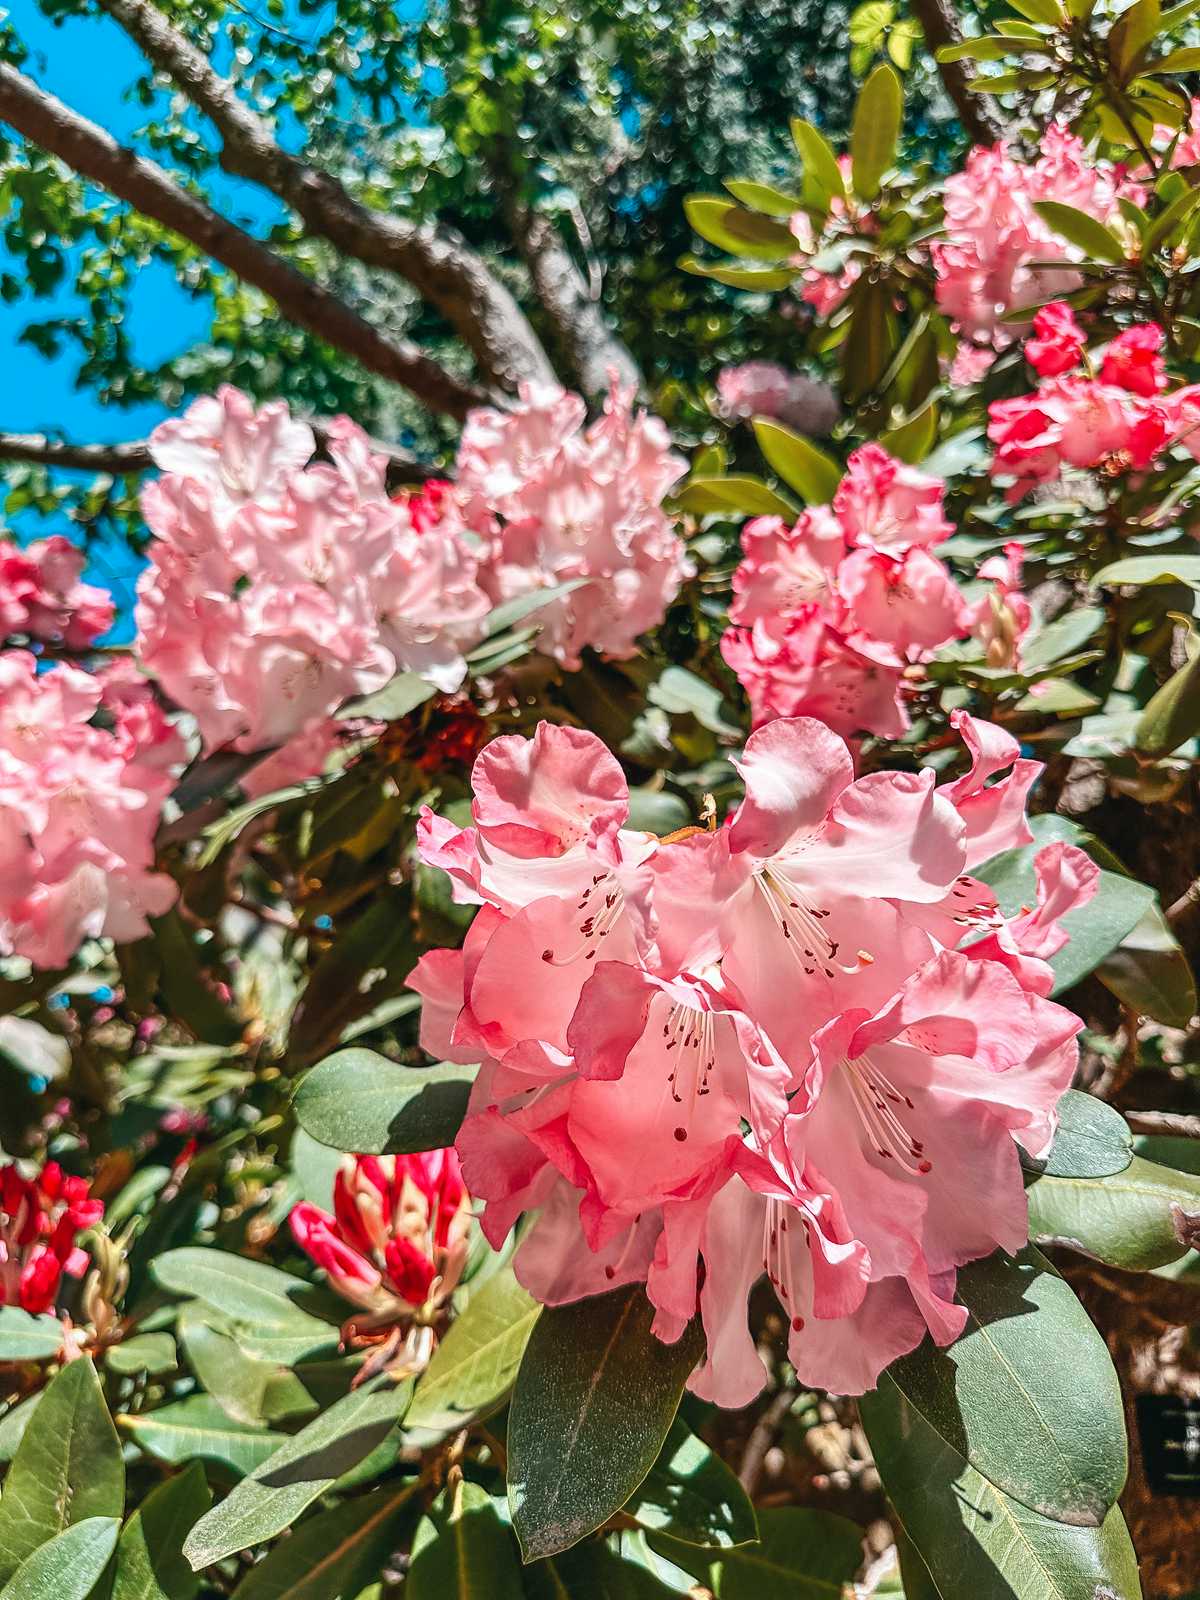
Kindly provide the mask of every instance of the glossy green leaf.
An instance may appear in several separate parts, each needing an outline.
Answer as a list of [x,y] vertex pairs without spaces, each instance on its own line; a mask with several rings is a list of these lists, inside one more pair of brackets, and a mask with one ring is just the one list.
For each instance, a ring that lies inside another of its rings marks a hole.
[[878,195],[882,176],[894,161],[903,115],[903,89],[897,73],[888,64],[880,64],[873,71],[861,90],[854,112],[850,142],[854,190],[862,199],[872,200]]
[[1083,251],[1087,259],[1114,263],[1124,261],[1124,246],[1111,230],[1089,214],[1062,202],[1047,200],[1034,202],[1035,209],[1056,234]]
[[962,1337],[944,1350],[928,1340],[888,1369],[891,1380],[930,1428],[997,1488],[1046,1517],[1079,1525],[1099,1526],[1125,1484],[1127,1458],[1120,1387],[1108,1350],[1069,1286],[1037,1251],[1029,1248],[1014,1260],[999,1254],[959,1269],[956,1297],[970,1313]]
[[185,1471],[155,1487],[127,1522],[120,1535],[111,1600],[193,1600],[199,1589],[199,1581],[181,1552],[188,1532],[210,1507],[212,1497],[200,1462],[192,1462]]
[[1140,1600],[1137,1564],[1121,1514],[1114,1508],[1099,1528],[1073,1525],[1049,1519],[1008,1496],[970,1466],[963,1454],[931,1427],[885,1371],[876,1390],[860,1399],[860,1413],[880,1475],[901,1526],[927,1568],[939,1600],[962,1600],[962,1596],[1001,1596],[1012,1600]]
[[88,1600],[108,1565],[117,1541],[119,1518],[93,1517],[75,1523],[32,1552],[22,1563],[0,1593],[0,1600]]
[[41,1545],[74,1524],[97,1518],[120,1518],[124,1504],[124,1466],[119,1442],[92,1361],[84,1356],[63,1367],[47,1387],[17,1449],[0,1497],[0,1584],[8,1580],[24,1560]]
[[715,513],[740,516],[779,515],[790,521],[795,517],[796,507],[758,479],[747,475],[731,475],[719,477],[691,477],[675,497],[682,511],[699,516]]
[[667,1534],[685,1543],[716,1550],[725,1550],[758,1540],[758,1526],[752,1505],[733,1470],[680,1420],[676,1419],[655,1465],[625,1510],[643,1529]]
[[414,673],[402,672],[395,676],[381,688],[344,706],[337,714],[340,719],[364,717],[386,721],[401,719],[437,693],[436,686]]
[[1111,1266],[1129,1270],[1149,1270],[1177,1260],[1200,1241],[1200,1178],[1135,1156],[1122,1172],[1101,1178],[1038,1177],[1028,1188],[1031,1234],[1039,1243],[1066,1245]]
[[702,726],[717,734],[732,737],[740,736],[742,729],[731,718],[722,693],[718,688],[681,666],[668,665],[646,691],[647,702],[673,715],[693,715]]
[[1145,51],[1159,31],[1161,24],[1160,0],[1135,0],[1134,4],[1124,11],[1111,29],[1108,40],[1108,50],[1110,61],[1117,71],[1119,82],[1127,82],[1133,75]]
[[1161,554],[1127,557],[1106,566],[1096,573],[1093,581],[1096,585],[1110,587],[1121,585],[1144,586],[1170,582],[1182,582],[1200,585],[1200,555],[1180,554]]
[[311,1414],[318,1408],[294,1370],[283,1362],[264,1360],[246,1352],[227,1329],[238,1326],[223,1320],[209,1305],[191,1301],[180,1310],[178,1328],[188,1363],[203,1387],[233,1420],[257,1427]]
[[642,1285],[636,1283],[607,1294],[567,1305],[546,1308],[534,1327],[519,1370],[509,1414],[509,1495],[514,1525],[527,1561],[563,1550],[596,1529],[629,1500],[653,1466],[674,1419],[685,1380],[703,1352],[703,1335],[697,1324],[690,1325],[676,1345],[665,1345],[649,1332],[654,1313]]
[[234,1592],[234,1600],[344,1600],[351,1600],[378,1573],[399,1544],[415,1491],[412,1484],[399,1488],[388,1488],[348,1501],[302,1522],[286,1539],[276,1545],[248,1573]]
[[711,279],[727,286],[760,293],[773,292],[788,287],[796,275],[796,269],[789,266],[753,268],[706,262],[690,254],[686,254],[679,259],[679,267],[690,274]]
[[915,465],[925,460],[936,443],[938,427],[938,406],[931,401],[906,422],[880,435],[879,442],[891,455],[904,462]]
[[159,1331],[134,1335],[120,1344],[109,1347],[105,1355],[105,1365],[111,1371],[121,1375],[135,1375],[141,1373],[157,1375],[175,1370],[178,1364],[178,1355],[175,1340],[169,1332]]
[[33,1316],[18,1306],[7,1305],[0,1308],[0,1362],[36,1361],[55,1356],[63,1346],[63,1327],[58,1318],[47,1314]]
[[796,252],[796,241],[789,229],[778,221],[760,215],[719,196],[693,195],[684,200],[684,208],[689,224],[701,237],[736,256],[769,261],[782,261]]
[[1009,0],[1012,8],[1033,23],[1053,28],[1060,26],[1063,20],[1063,13],[1056,0]]
[[337,1329],[313,1317],[293,1302],[292,1295],[310,1290],[305,1281],[268,1264],[213,1248],[198,1246],[187,1246],[164,1253],[153,1262],[152,1274],[159,1286],[176,1294],[201,1300],[222,1316],[257,1325],[261,1329],[273,1326],[316,1341],[315,1348],[337,1342]]
[[1144,754],[1151,756],[1166,756],[1200,732],[1200,650],[1175,672],[1155,693],[1145,707],[1137,724],[1135,735],[1135,747]]
[[459,1426],[498,1405],[512,1388],[527,1342],[542,1308],[515,1279],[510,1266],[499,1269],[471,1298],[465,1311],[453,1322],[417,1384],[406,1419],[406,1427],[437,1429]]
[[751,180],[728,179],[723,181],[725,188],[742,204],[769,216],[786,219],[802,207],[802,198],[787,193],[767,184]]
[[1026,641],[1022,641],[1021,656],[1022,664],[1026,671],[1056,662],[1065,656],[1074,655],[1086,645],[1106,622],[1107,614],[1102,607],[1075,607],[1033,632]]
[[240,1477],[268,1460],[286,1439],[286,1435],[232,1421],[217,1402],[206,1394],[196,1394],[183,1400],[141,1413],[118,1415],[119,1428],[149,1455],[167,1465],[182,1465],[196,1458],[216,1462]]
[[393,1431],[402,1416],[408,1393],[390,1386],[382,1389],[359,1389],[348,1394],[287,1441],[246,1477],[194,1527],[183,1550],[195,1570],[271,1538],[291,1525],[302,1512],[368,1455]]
[[935,53],[938,63],[949,63],[966,59],[994,61],[1018,53],[1021,47],[1019,43],[1008,37],[1000,35],[986,35],[968,39],[949,45],[939,47]]
[[341,1151],[370,1154],[415,1152],[453,1145],[464,1115],[477,1067],[445,1063],[427,1068],[402,1066],[365,1048],[351,1047],[326,1058],[306,1074],[295,1093],[295,1113],[302,1128],[321,1143]]
[[1185,1028],[1197,1010],[1197,992],[1195,978],[1186,954],[1177,941],[1158,906],[1153,904],[1121,943],[1096,969],[1096,977],[1126,1005],[1139,1014],[1148,1016],[1171,1027]]
[[1133,1152],[1132,1134],[1125,1119],[1109,1105],[1092,1095],[1077,1090],[1067,1090],[1058,1103],[1059,1124],[1049,1153],[1045,1157],[1034,1158],[1021,1151],[1022,1162],[1030,1171],[1068,1177],[1102,1177],[1122,1171],[1129,1165]]
[[795,146],[803,164],[805,199],[810,205],[816,205],[823,213],[829,211],[831,200],[845,200],[845,185],[835,152],[823,135],[809,122],[799,118],[791,118],[790,129]]
[[830,501],[841,479],[842,470],[837,463],[802,435],[774,421],[760,417],[753,419],[753,427],[760,449],[773,470],[809,504],[822,504]]
[[[1049,960],[1056,976],[1053,993],[1057,994],[1083,979],[1131,933],[1156,898],[1151,887],[1116,872],[1102,869],[1096,894],[1090,902],[1062,917],[1062,926],[1070,936],[1068,944]],[[1039,847],[1061,837],[1073,840],[1081,830],[1060,818],[1037,818],[1036,843],[1001,853],[976,869],[976,875],[994,889],[1004,915],[1011,916],[1036,903],[1036,881],[1033,862]]]
[[650,1568],[641,1552],[625,1549],[630,1539],[625,1535],[619,1552],[600,1540],[589,1540],[527,1570],[527,1580],[534,1579],[527,1591],[530,1600],[678,1600],[680,1590],[661,1581]]
[[518,1552],[511,1534],[484,1488],[461,1478],[442,1493],[418,1526],[413,1545],[411,1566],[404,1590],[409,1600],[444,1600],[451,1595],[457,1600],[525,1600]]
[[[1190,189],[1175,198],[1159,215],[1150,221],[1143,238],[1142,247],[1143,256],[1147,256],[1164,244],[1174,247],[1179,241],[1187,224],[1200,203],[1200,189]],[[1200,57],[1200,50],[1194,54]]]
[[668,1560],[692,1574],[720,1600],[842,1600],[862,1561],[862,1530],[840,1516],[820,1510],[795,1508],[760,1509],[758,1514],[760,1542],[737,1547],[714,1560],[709,1553],[660,1534],[648,1534],[648,1544]]

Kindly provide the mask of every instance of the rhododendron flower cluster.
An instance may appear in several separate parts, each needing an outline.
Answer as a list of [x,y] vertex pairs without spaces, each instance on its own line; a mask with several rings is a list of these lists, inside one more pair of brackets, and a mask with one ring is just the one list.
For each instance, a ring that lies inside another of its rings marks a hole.
[[48,1162],[34,1178],[26,1178],[14,1163],[0,1165],[0,1305],[17,1306],[32,1314],[52,1312],[63,1274],[79,1279],[87,1269],[89,1257],[77,1241],[80,1233],[96,1224],[104,1214],[103,1202],[90,1198],[89,1184],[83,1179],[66,1175],[56,1162]]
[[1038,159],[1029,165],[1016,159],[1004,143],[972,149],[963,170],[945,181],[945,239],[932,245],[938,304],[969,340],[982,341],[983,349],[1001,349],[1011,338],[1011,325],[1003,322],[1005,314],[1071,290],[1081,281],[1071,264],[1080,255],[1039,216],[1034,203],[1049,200],[1066,204],[1101,221],[1123,227],[1118,207],[1119,198],[1140,199],[1143,192],[1120,167],[1090,157],[1082,140],[1059,122],[1047,128]]
[[486,541],[479,580],[497,602],[572,582],[579,586],[538,610],[538,648],[569,668],[577,668],[586,645],[618,660],[634,656],[639,635],[660,622],[690,569],[682,543],[660,507],[665,494],[686,470],[686,461],[672,451],[667,430],[659,419],[631,411],[632,396],[614,382],[601,417],[584,428],[586,408],[582,397],[549,385],[523,385],[520,402],[509,411],[479,410],[470,413],[460,441],[456,465],[456,494],[469,523]]
[[471,1208],[455,1150],[445,1149],[398,1156],[346,1156],[335,1178],[332,1215],[307,1201],[294,1206],[289,1219],[295,1241],[327,1276],[330,1286],[364,1313],[350,1321],[356,1335],[402,1326],[409,1336],[402,1363],[413,1368],[423,1365],[433,1345],[431,1325],[457,1285],[466,1262]]
[[1086,358],[1085,338],[1069,307],[1056,301],[1039,311],[1025,354],[1042,380],[1033,393],[991,404],[988,434],[995,448],[991,471],[1014,480],[1008,497],[1015,500],[1039,484],[1056,480],[1064,468],[1098,470],[1111,478],[1147,468],[1175,441],[1199,454],[1192,438],[1196,388],[1186,388],[1168,394],[1162,330],[1155,324],[1137,324],[1122,331],[1106,347],[1098,376],[1078,370]]
[[[956,1268],[999,1247],[1015,1251],[1027,1237],[1026,1206],[1016,1139],[1035,1154],[1046,1149],[1076,1061],[1077,1018],[1048,1000],[1061,915],[1093,894],[1098,871],[1077,848],[1056,843],[1037,854],[1038,904],[1010,921],[970,870],[997,851],[1027,841],[1025,798],[1039,770],[999,728],[954,714],[972,759],[963,777],[938,789],[932,772],[877,772],[857,779],[846,744],[819,721],[781,718],[751,735],[739,764],[746,795],[724,827],[660,840],[628,828],[628,791],[618,762],[592,733],[541,723],[533,740],[502,736],[481,752],[474,769],[473,825],[462,829],[427,811],[419,830],[423,859],[448,871],[458,900],[479,905],[462,950],[426,954],[409,981],[423,996],[422,1043],[439,1056],[482,1063],[458,1142],[466,1182],[483,1205],[482,1229],[499,1246],[523,1213],[538,1213],[513,1258],[518,1278],[544,1303],[568,1302],[622,1283],[645,1282],[659,1338],[673,1343],[699,1309],[707,1333],[708,1358],[691,1379],[694,1391],[728,1407],[747,1404],[767,1377],[747,1325],[747,1293],[765,1273],[788,1321],[788,1354],[801,1383],[853,1394],[873,1386],[881,1369],[929,1332],[943,1345],[960,1333],[966,1313],[954,1300]],[[937,514],[923,485],[907,483],[908,523],[936,536]],[[889,525],[870,498],[875,540],[886,542]],[[857,528],[848,494],[840,515]]]
[[753,361],[722,368],[717,377],[716,385],[721,411],[730,419],[746,420],[758,416],[776,419],[808,433],[827,431],[838,419],[838,405],[826,388],[801,374],[770,361]]
[[[167,911],[178,893],[173,879],[154,870],[154,839],[164,800],[174,784],[170,769],[182,756],[182,744],[136,672],[126,665],[96,676],[62,663],[39,675],[35,658],[25,650],[0,652],[0,953],[17,953],[44,967],[63,966],[84,938],[105,935],[125,942],[148,932],[147,917]],[[114,726],[98,727],[93,720],[102,709]]]
[[791,530],[776,516],[749,521],[742,532],[743,559],[733,577],[732,627],[722,636],[721,651],[748,693],[756,725],[778,716],[815,715],[845,736],[862,730],[895,737],[908,725],[899,690],[905,668],[964,631],[968,608],[948,569],[931,550],[954,531],[943,512],[941,480],[896,461],[877,445],[866,445],[853,454],[831,505],[807,510]]
[[83,650],[111,627],[115,608],[108,592],[80,581],[85,559],[82,553],[61,535],[20,547],[8,540],[0,541],[0,640],[20,635],[31,641],[61,644],[72,650]]
[[313,432],[279,401],[257,411],[246,397],[227,387],[154,431],[150,450],[163,475],[143,491],[143,511],[156,536],[140,583],[137,612],[140,658],[176,704],[194,715],[206,750],[228,745],[249,752],[307,738],[313,750],[328,747],[327,718],[344,700],[380,687],[399,671],[414,671],[446,691],[457,687],[466,673],[463,651],[479,639],[489,603],[477,580],[476,555],[451,519],[411,513],[406,503],[387,496],[383,459],[372,454],[365,433],[343,418],[326,431],[330,462],[309,464],[315,448]]

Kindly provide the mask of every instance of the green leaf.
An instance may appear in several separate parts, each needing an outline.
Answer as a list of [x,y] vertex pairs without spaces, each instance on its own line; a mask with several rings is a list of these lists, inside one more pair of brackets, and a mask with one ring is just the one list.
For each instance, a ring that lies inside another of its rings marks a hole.
[[445,1063],[426,1068],[401,1066],[367,1049],[355,1047],[339,1051],[308,1071],[297,1089],[294,1103],[297,1119],[306,1132],[321,1143],[341,1151],[364,1154],[408,1153],[452,1146],[463,1118],[477,1067]]
[[156,1486],[129,1519],[120,1535],[111,1600],[193,1600],[199,1589],[199,1581],[182,1555],[182,1545],[189,1531],[211,1506],[211,1495],[201,1463],[194,1461],[180,1474]]
[[364,1013],[374,1010],[382,1000],[401,991],[418,958],[410,895],[404,890],[377,893],[368,909],[335,939],[314,965],[295,1013],[289,1039],[289,1052],[299,1064],[319,1058],[338,1043],[345,1029]]
[[387,721],[401,719],[437,693],[436,686],[414,673],[402,671],[377,691],[348,703],[335,714],[340,720],[364,717]]
[[1105,1264],[1131,1271],[1151,1270],[1179,1259],[1200,1240],[1200,1178],[1135,1156],[1122,1172],[1101,1178],[1036,1177],[1027,1190],[1031,1236],[1040,1243],[1066,1245]]
[[1055,0],[1008,0],[1013,9],[1033,23],[1044,25],[1051,28],[1059,28],[1063,20],[1062,12]]
[[[1147,227],[1142,243],[1142,254],[1147,257],[1164,243],[1174,246],[1182,236],[1184,225],[1200,203],[1200,189],[1190,189],[1174,199]],[[1200,59],[1200,51],[1195,51],[1196,56]]]
[[34,1316],[17,1306],[7,1305],[0,1308],[0,1362],[36,1361],[55,1356],[63,1346],[63,1327],[57,1317],[46,1314]]
[[752,1504],[733,1471],[677,1417],[658,1460],[625,1511],[645,1529],[666,1534],[685,1543],[722,1551],[758,1540],[758,1526]]
[[[1070,936],[1069,943],[1049,960],[1055,974],[1054,995],[1064,991],[1087,975],[1127,937],[1156,899],[1153,889],[1121,874],[1101,869],[1098,889],[1092,901],[1062,917],[1062,925]],[[1023,906],[1036,904],[1036,886],[1033,863],[1037,850],[1054,838],[1071,835],[1055,827],[1062,819],[1048,818],[1051,828],[1041,830],[1037,843],[1001,853],[978,868],[975,875],[992,887],[1006,916],[1017,914]]]
[[977,1471],[910,1404],[888,1372],[883,1373],[877,1390],[860,1398],[860,1413],[880,1475],[903,1530],[924,1563],[938,1600],[959,1600],[968,1595],[1024,1600],[1140,1600],[1137,1564],[1120,1512],[1113,1508],[1100,1528],[1076,1526],[1046,1518],[1003,1493]]
[[142,1373],[158,1375],[175,1370],[179,1362],[175,1341],[170,1333],[161,1331],[135,1335],[108,1349],[105,1356],[105,1365],[110,1371],[126,1376]]
[[796,269],[789,266],[770,268],[753,268],[707,263],[690,254],[686,254],[679,259],[678,266],[690,274],[707,278],[731,287],[756,292],[772,292],[788,287],[796,275]]
[[1062,238],[1082,250],[1087,259],[1113,263],[1125,261],[1124,247],[1119,239],[1103,224],[1087,213],[1061,202],[1047,200],[1034,202],[1035,209],[1046,223]]
[[900,79],[892,67],[884,63],[876,67],[864,85],[855,107],[850,143],[854,189],[861,198],[870,201],[878,195],[882,176],[894,161],[903,115],[903,92]]
[[530,1576],[546,1574],[550,1581],[544,1586],[529,1589],[530,1596],[538,1595],[540,1600],[678,1600],[680,1590],[668,1586],[653,1574],[641,1552],[617,1552],[610,1545],[598,1540],[589,1540],[530,1570]]
[[661,1534],[647,1535],[651,1548],[693,1575],[720,1600],[824,1600],[843,1600],[862,1561],[862,1530],[844,1518],[821,1510],[781,1508],[759,1510],[760,1543],[739,1546],[714,1561],[703,1552]]
[[1158,34],[1161,24],[1160,0],[1136,0],[1136,3],[1123,12],[1110,31],[1107,42],[1110,62],[1117,70],[1118,82],[1128,82],[1149,45]]
[[455,1485],[446,1489],[419,1524],[413,1543],[412,1560],[404,1591],[410,1600],[506,1600],[525,1600],[518,1556],[511,1535],[486,1491],[477,1485],[459,1478]]
[[1190,963],[1157,905],[1152,905],[1121,943],[1096,969],[1095,976],[1127,1006],[1168,1026],[1184,1029],[1197,1009],[1197,989]]
[[87,1600],[107,1567],[116,1544],[120,1518],[93,1517],[74,1524],[42,1545],[27,1557],[0,1593],[0,1600]]
[[771,261],[783,261],[796,252],[796,241],[789,228],[772,219],[747,210],[720,196],[693,195],[684,200],[684,210],[690,225],[701,237],[736,256]]
[[799,118],[791,118],[790,125],[791,136],[803,163],[805,182],[805,199],[823,212],[828,212],[832,200],[845,200],[845,185],[834,150],[826,139],[811,123]]
[[1196,654],[1173,674],[1154,694],[1141,714],[1135,731],[1135,747],[1145,755],[1162,757],[1169,754],[1200,732],[1200,649]]
[[438,1429],[461,1426],[474,1417],[495,1408],[512,1388],[528,1339],[542,1308],[515,1279],[510,1266],[497,1271],[470,1300],[466,1310],[453,1322],[419,1380],[406,1419],[406,1427]]
[[1066,1177],[1102,1177],[1122,1171],[1128,1166],[1133,1154],[1132,1134],[1125,1119],[1109,1105],[1084,1092],[1068,1089],[1058,1103],[1059,1124],[1049,1154],[1043,1158],[1032,1158],[1021,1151],[1022,1163],[1031,1171]]
[[337,1600],[358,1595],[361,1588],[377,1575],[398,1545],[404,1525],[403,1512],[415,1493],[413,1484],[396,1489],[385,1489],[351,1500],[306,1520],[250,1570],[234,1592],[234,1600]]
[[494,607],[488,615],[485,638],[491,639],[512,628],[551,604],[566,597],[582,586],[588,579],[575,577],[558,584],[530,591],[514,597]]
[[1094,584],[1110,587],[1119,585],[1144,586],[1171,582],[1181,582],[1200,585],[1200,555],[1170,554],[1166,555],[1147,555],[1125,558],[1102,568],[1093,579]]
[[171,1292],[203,1301],[225,1316],[252,1321],[285,1322],[296,1316],[304,1318],[308,1315],[292,1303],[290,1295],[309,1289],[306,1281],[265,1263],[215,1248],[200,1246],[187,1246],[166,1252],[153,1263],[152,1274],[159,1286]]
[[1028,640],[1022,642],[1021,655],[1026,670],[1051,664],[1077,652],[1090,641],[1107,620],[1107,614],[1102,607],[1080,607],[1069,611],[1034,632]]
[[879,442],[883,448],[896,458],[910,464],[918,464],[928,456],[936,441],[938,428],[938,409],[936,403],[930,402],[906,422],[880,435]]
[[38,1547],[72,1525],[98,1518],[120,1518],[123,1510],[125,1473],[119,1442],[92,1361],[84,1356],[65,1366],[48,1385],[18,1447],[6,1479],[0,1505],[0,1583],[5,1582]]
[[596,1529],[629,1500],[653,1466],[675,1416],[683,1386],[704,1348],[699,1326],[693,1322],[675,1345],[665,1345],[649,1332],[654,1313],[642,1284],[636,1284],[576,1303],[544,1309],[533,1330],[520,1367],[508,1418],[509,1492],[513,1521],[526,1561],[561,1551]]
[[272,1538],[287,1528],[310,1504],[328,1491],[340,1477],[368,1456],[397,1427],[408,1397],[408,1389],[389,1386],[380,1390],[362,1388],[348,1394],[287,1441],[245,1478],[193,1528],[183,1550],[195,1570]]
[[949,63],[965,59],[990,61],[1003,59],[1008,56],[1019,53],[1021,46],[1011,38],[1000,35],[985,35],[938,48],[935,53],[938,63]]
[[932,1430],[1002,1492],[1047,1517],[1076,1525],[1099,1526],[1125,1484],[1127,1458],[1120,1387],[1108,1350],[1071,1289],[1036,1250],[1027,1249],[1011,1261],[1000,1253],[959,1270],[956,1297],[970,1312],[962,1337],[943,1350],[929,1340],[887,1369],[891,1380]]
[[788,194],[769,185],[750,180],[730,179],[724,180],[724,185],[735,198],[746,206],[770,216],[787,218],[800,209],[803,203],[800,197]]
[[238,1325],[225,1322],[210,1305],[193,1300],[179,1312],[178,1327],[188,1362],[203,1388],[213,1396],[232,1420],[259,1427],[299,1416],[311,1415],[318,1407],[295,1372],[285,1363],[260,1359],[243,1349],[229,1330]]
[[831,500],[843,474],[838,464],[802,435],[774,421],[759,417],[753,420],[753,427],[760,449],[775,472],[809,504],[823,504]]
[[119,1426],[148,1455],[168,1465],[181,1465],[197,1458],[216,1462],[241,1477],[269,1459],[286,1438],[283,1434],[233,1422],[214,1399],[206,1394],[198,1394],[144,1413],[118,1415]]
[[717,734],[733,737],[741,736],[741,727],[731,720],[720,690],[687,669],[676,665],[668,665],[648,687],[646,693],[648,702],[673,715],[693,715],[702,726]]
[[758,479],[744,474],[718,477],[691,477],[675,497],[681,510],[696,515],[719,513],[743,516],[780,515],[790,522],[795,518],[797,508]]

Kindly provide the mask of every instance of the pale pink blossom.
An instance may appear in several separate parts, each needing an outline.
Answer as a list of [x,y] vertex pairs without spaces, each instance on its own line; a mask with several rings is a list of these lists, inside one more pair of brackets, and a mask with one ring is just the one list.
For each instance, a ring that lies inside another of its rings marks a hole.
[[747,420],[757,416],[775,419],[807,433],[828,431],[838,419],[838,406],[827,387],[771,361],[751,361],[740,365],[723,367],[717,376],[716,385],[721,410],[727,418]]
[[814,606],[827,621],[840,623],[846,610],[838,584],[838,570],[847,553],[843,527],[829,507],[817,507],[804,512],[790,530],[781,518],[767,515],[749,520],[741,530],[742,559],[732,578],[733,597],[729,616],[736,625],[764,624],[774,631],[786,625],[787,618]]
[[672,452],[666,427],[657,418],[631,411],[632,394],[613,384],[601,418],[584,428],[585,408],[580,398],[548,385],[525,385],[519,404],[504,413],[484,409],[470,414],[460,441],[456,470],[458,496],[468,521],[487,542],[479,579],[494,600],[502,601],[571,583],[577,587],[537,610],[537,647],[573,670],[585,646],[620,660],[636,654],[638,636],[659,623],[691,569],[682,544],[660,506],[665,495],[687,468],[683,459]]
[[1025,552],[1022,545],[1010,541],[1004,545],[1002,554],[988,558],[979,568],[978,578],[991,582],[991,588],[968,610],[967,623],[972,635],[983,649],[988,667],[1020,670],[1020,644],[1032,625],[1032,607],[1022,588],[1022,572]]
[[751,627],[729,627],[721,637],[720,652],[748,695],[754,727],[758,727],[778,717],[813,716],[847,737],[864,732],[887,738],[899,737],[910,724],[900,693],[904,664],[891,647],[858,634],[847,636],[814,612],[788,617],[781,628],[759,620]]
[[929,547],[948,538],[955,531],[943,512],[944,482],[896,459],[873,442],[853,451],[847,463],[846,472],[834,495],[833,509],[841,523],[849,546],[861,546],[899,557],[913,547]]

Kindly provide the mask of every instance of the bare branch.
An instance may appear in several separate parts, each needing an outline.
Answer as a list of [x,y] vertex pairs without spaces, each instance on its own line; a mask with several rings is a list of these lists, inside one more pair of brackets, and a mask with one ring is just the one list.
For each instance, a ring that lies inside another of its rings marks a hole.
[[501,152],[488,162],[501,197],[504,216],[555,336],[558,352],[565,368],[585,395],[597,395],[607,387],[610,372],[614,370],[622,383],[640,388],[641,375],[628,349],[607,325],[600,304],[593,297],[550,218],[531,209],[520,196],[505,155]]
[[472,406],[487,402],[484,394],[451,375],[408,342],[389,340],[331,292],[304,276],[278,255],[181,187],[166,170],[117,143],[106,131],[82,117],[11,66],[0,64],[0,119],[87,178],[174,231],[272,299],[286,318],[355,358],[363,367],[407,388],[432,409],[461,419]]
[[[975,76],[970,61],[939,62],[937,66],[943,83],[958,112],[962,123],[974,144],[991,145],[1003,137],[1004,128],[987,107],[982,96],[972,91],[970,86]],[[961,42],[962,35],[950,0],[911,0],[912,12],[921,25],[929,51],[935,56],[939,48]]]
[[[148,440],[133,440],[112,444],[77,443],[51,438],[43,434],[24,434],[0,432],[0,461],[20,462],[52,468],[87,471],[114,476],[137,475],[153,469]],[[385,457],[388,487],[394,489],[423,482],[436,474],[436,469],[420,461],[399,447],[371,437],[369,443],[372,452]],[[325,448],[329,430],[329,419],[307,418],[320,447]]]
[[1124,1115],[1133,1132],[1144,1135],[1169,1136],[1193,1139],[1200,1139],[1200,1116],[1160,1111],[1125,1110]]
[[478,255],[461,240],[435,229],[371,210],[357,201],[333,175],[280,148],[267,121],[240,100],[232,84],[213,69],[207,58],[148,0],[101,0],[105,9],[133,38],[156,67],[172,79],[193,104],[210,118],[225,143],[220,162],[227,170],[265,186],[292,207],[313,234],[325,237],[352,259],[399,274],[458,331],[489,381],[513,391],[522,380],[554,381],[554,373],[535,332],[513,296]]

